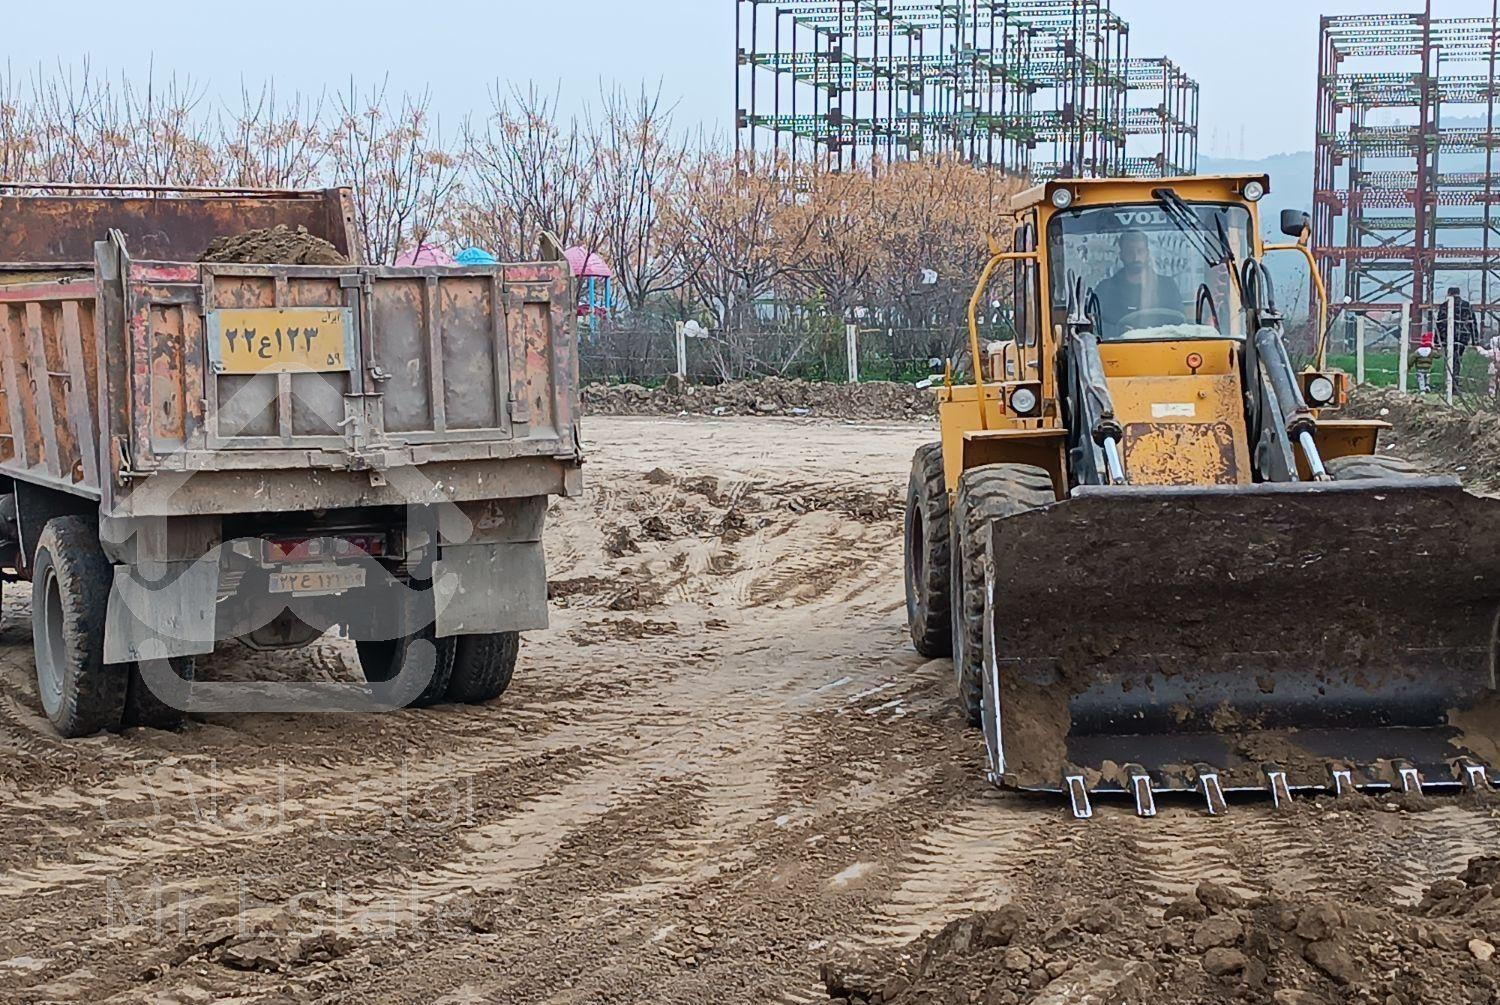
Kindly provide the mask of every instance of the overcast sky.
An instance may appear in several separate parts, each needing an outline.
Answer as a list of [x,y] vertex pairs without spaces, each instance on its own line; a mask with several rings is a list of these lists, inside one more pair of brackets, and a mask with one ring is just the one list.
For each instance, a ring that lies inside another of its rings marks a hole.
[[[86,54],[96,68],[143,77],[152,58],[159,76],[174,71],[191,76],[214,92],[237,92],[241,78],[255,84],[271,76],[283,90],[319,91],[346,85],[351,75],[367,84],[389,74],[395,89],[430,89],[445,122],[454,124],[468,111],[483,111],[493,82],[562,84],[566,98],[577,101],[596,93],[601,79],[630,85],[661,82],[665,94],[677,101],[680,121],[726,134],[733,117],[733,1],[725,0],[439,0],[435,2],[272,0],[229,6],[190,0],[152,0],[148,10],[120,0],[76,0],[66,8],[66,31],[58,31],[60,13],[53,5],[9,0],[1,49],[15,71],[28,73],[40,63],[50,70],[59,59],[77,66]],[[1245,5],[1216,0],[1115,0],[1115,9],[1132,23],[1132,55],[1171,55],[1203,83],[1203,152],[1221,156],[1262,156],[1312,147],[1318,14],[1413,10],[1417,3],[1322,0],[1263,0]],[[1488,15],[1492,0],[1435,0],[1439,16]]]

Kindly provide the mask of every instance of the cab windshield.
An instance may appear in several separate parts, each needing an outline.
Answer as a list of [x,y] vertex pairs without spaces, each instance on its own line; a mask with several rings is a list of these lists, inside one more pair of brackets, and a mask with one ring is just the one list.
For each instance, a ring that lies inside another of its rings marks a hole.
[[1068,306],[1069,291],[1080,277],[1090,304],[1096,304],[1102,340],[1244,337],[1243,322],[1231,271],[1250,256],[1251,216],[1244,206],[1175,201],[1093,207],[1062,211],[1051,218],[1048,237],[1054,317],[1061,322]]

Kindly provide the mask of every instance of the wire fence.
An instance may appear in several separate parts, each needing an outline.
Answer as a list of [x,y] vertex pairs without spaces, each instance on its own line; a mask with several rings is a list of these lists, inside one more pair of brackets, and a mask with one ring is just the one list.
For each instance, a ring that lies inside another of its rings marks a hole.
[[1496,374],[1500,374],[1500,358],[1491,359],[1490,339],[1500,331],[1495,318],[1480,314],[1467,332],[1455,325],[1451,334],[1440,305],[1363,313],[1345,312],[1334,318],[1328,333],[1328,365],[1353,375],[1355,382],[1377,387],[1394,387],[1435,402],[1448,403],[1472,413],[1500,409]]
[[[958,356],[967,344],[967,331],[952,326],[910,327],[861,325],[821,322],[785,322],[741,327],[731,332],[710,331],[673,321],[645,323],[585,325],[580,332],[580,373],[585,383],[629,383],[653,386],[680,372],[693,384],[713,384],[770,377],[829,382],[866,381],[917,382],[941,369],[943,361]],[[1010,331],[997,321],[982,326],[985,339],[1009,337]]]
[[[945,360],[965,365],[968,333],[958,326],[913,326],[847,325],[826,320],[769,322],[745,326],[732,332],[710,331],[667,319],[647,319],[621,324],[603,320],[580,328],[580,372],[585,383],[629,383],[656,387],[681,371],[689,383],[704,385],[774,377],[822,382],[875,381],[917,382],[941,370]],[[1328,365],[1376,387],[1400,386],[1404,344],[1406,391],[1447,402],[1450,362],[1445,338],[1435,338],[1432,354],[1418,355],[1422,332],[1435,330],[1434,319],[1413,311],[1406,343],[1401,342],[1401,314],[1342,315],[1334,319],[1328,333]],[[1455,345],[1454,404],[1470,412],[1500,408],[1489,360],[1483,355],[1489,335],[1500,328],[1482,321],[1472,344]],[[1287,333],[1297,365],[1311,365],[1315,340],[1310,324]],[[986,321],[980,334],[986,340],[1012,337],[1007,323],[999,318]]]

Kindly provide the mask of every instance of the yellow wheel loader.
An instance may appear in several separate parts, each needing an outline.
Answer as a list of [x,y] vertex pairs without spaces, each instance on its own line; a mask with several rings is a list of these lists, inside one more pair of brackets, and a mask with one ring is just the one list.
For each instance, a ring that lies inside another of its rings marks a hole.
[[[1312,270],[1321,315],[1312,365],[1299,372],[1291,361],[1265,256],[1283,250],[1310,259],[1306,214],[1287,212],[1279,222],[1290,243],[1264,244],[1258,205],[1271,184],[1266,177],[1198,177],[1164,180],[1060,180],[1016,196],[1013,251],[992,251],[970,306],[970,381],[947,376],[938,393],[942,441],[917,451],[910,483],[906,524],[906,585],[911,636],[921,654],[952,657],[962,706],[985,737],[990,778],[1006,788],[1066,793],[1077,816],[1091,816],[1094,793],[1126,793],[1142,815],[1154,815],[1158,792],[1197,792],[1212,813],[1224,812],[1228,793],[1255,789],[1284,804],[1295,791],[1490,789],[1500,755],[1495,659],[1500,590],[1500,502],[1466,494],[1455,477],[1430,477],[1376,449],[1387,423],[1342,418],[1348,379],[1325,366],[1326,295]],[[1015,338],[982,346],[975,313],[1001,268],[1012,270]]]

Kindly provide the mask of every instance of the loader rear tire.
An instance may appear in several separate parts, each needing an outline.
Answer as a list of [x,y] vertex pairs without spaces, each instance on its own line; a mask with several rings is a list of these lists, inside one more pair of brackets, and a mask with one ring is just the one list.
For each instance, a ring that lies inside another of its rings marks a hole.
[[951,656],[953,644],[950,602],[952,552],[950,503],[946,485],[941,442],[922,446],[916,451],[909,483],[904,523],[906,601],[910,635],[918,653],[930,659]]
[[958,542],[957,560],[953,564],[952,594],[954,667],[960,703],[971,725],[978,727],[982,722],[984,693],[983,674],[983,636],[985,612],[985,590],[986,530],[993,522],[1051,504],[1056,501],[1051,474],[1039,467],[1015,464],[994,464],[968,470],[960,479],[955,507],[955,532]]
[[1423,477],[1423,471],[1411,462],[1399,457],[1371,455],[1353,455],[1334,458],[1325,462],[1325,468],[1335,481],[1410,479]]

